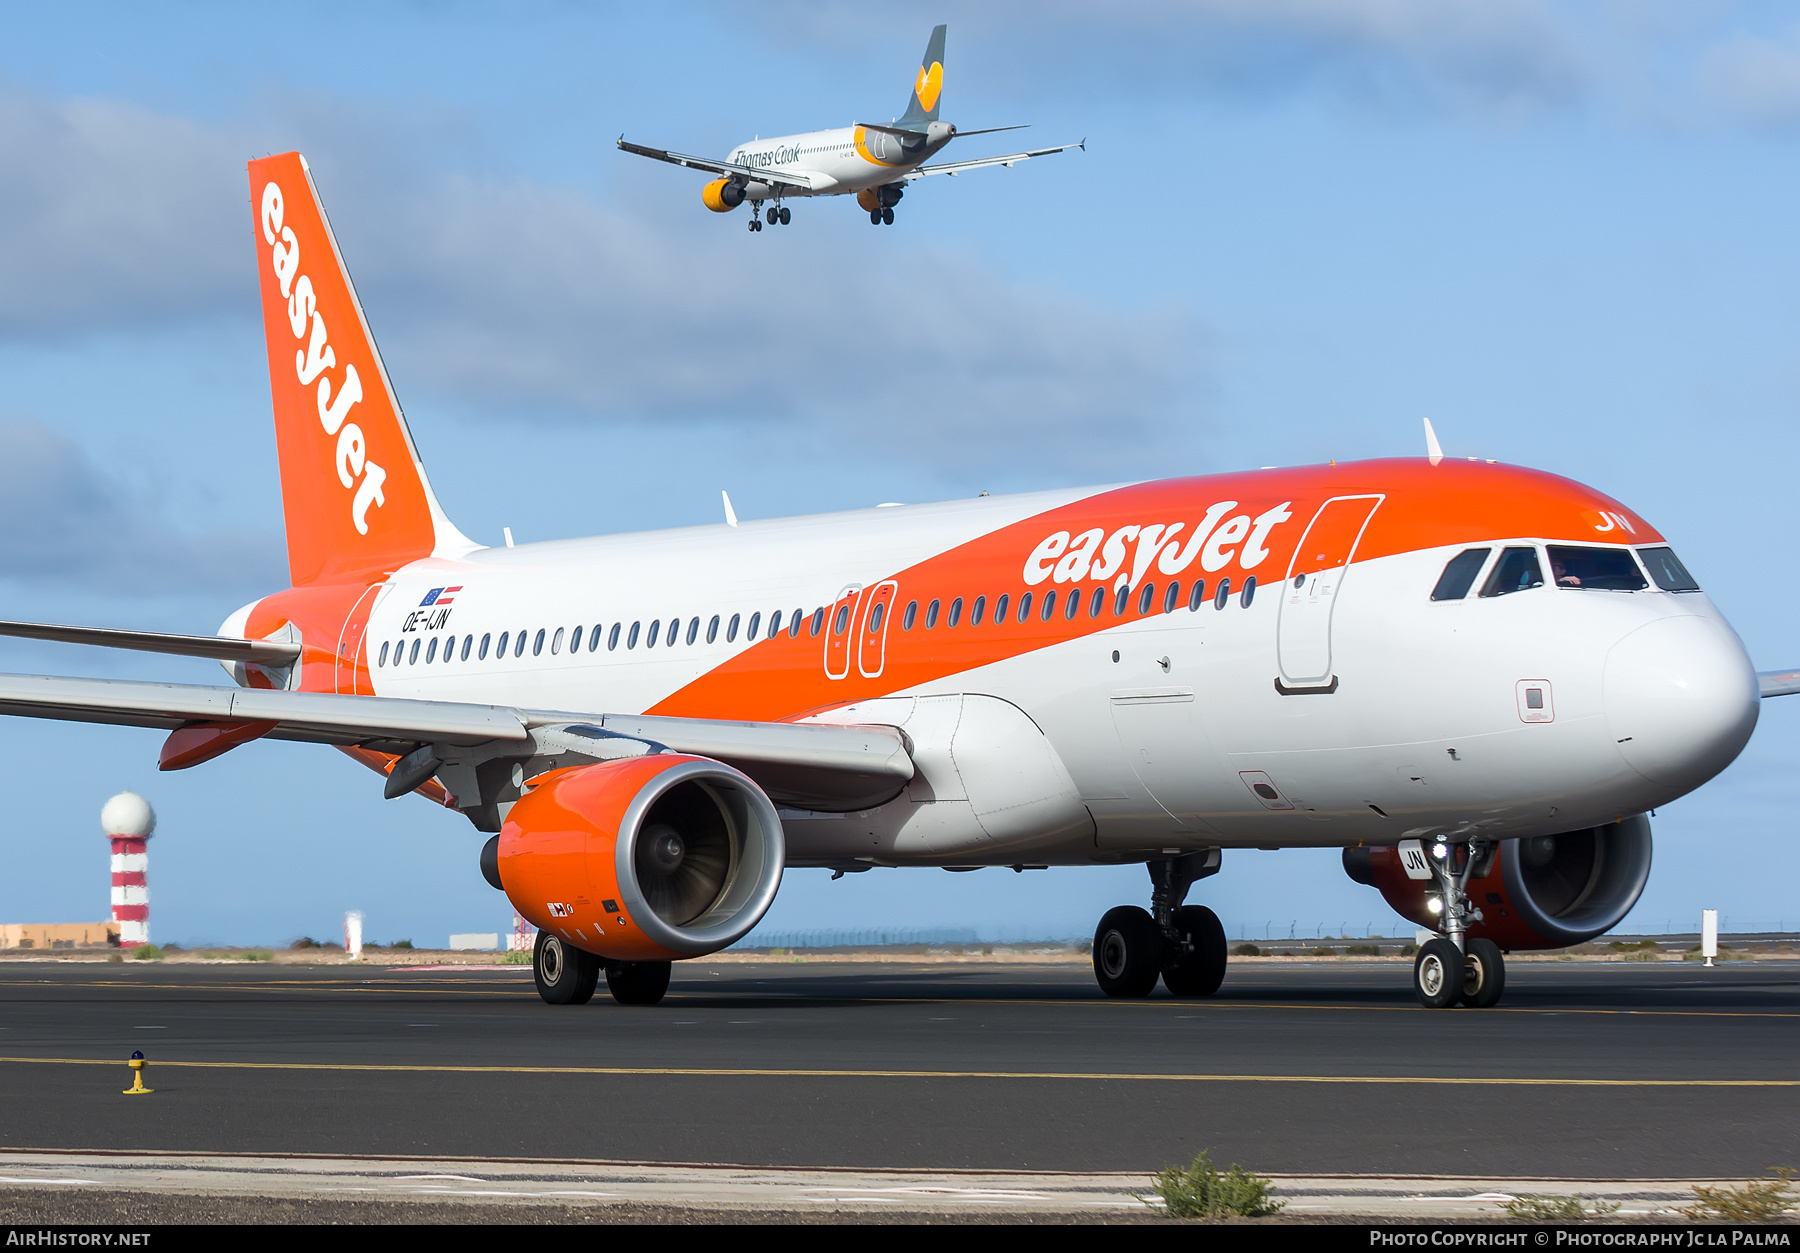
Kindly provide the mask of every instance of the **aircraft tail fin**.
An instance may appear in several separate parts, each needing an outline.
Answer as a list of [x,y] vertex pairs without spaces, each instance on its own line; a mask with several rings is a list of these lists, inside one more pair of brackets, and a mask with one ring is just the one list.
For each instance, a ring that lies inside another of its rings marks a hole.
[[435,499],[303,157],[292,151],[248,163],[291,579],[294,586],[378,578],[408,562],[429,556],[460,556],[478,547],[451,524]]
[[897,123],[900,127],[921,129],[939,118],[939,104],[942,86],[944,49],[947,25],[939,25],[933,29],[911,94],[906,112]]

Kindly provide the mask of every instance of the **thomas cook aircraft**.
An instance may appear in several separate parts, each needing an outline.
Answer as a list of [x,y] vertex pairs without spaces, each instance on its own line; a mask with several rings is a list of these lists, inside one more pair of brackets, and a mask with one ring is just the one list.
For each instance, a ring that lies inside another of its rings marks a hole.
[[220,660],[229,686],[0,674],[0,713],[159,729],[161,769],[189,769],[263,738],[331,745],[381,775],[386,798],[420,794],[467,820],[468,863],[537,927],[535,983],[552,1005],[589,1001],[602,974],[616,1001],[655,1004],[679,963],[735,944],[766,914],[788,865],[861,872],[1135,864],[1147,867],[1146,904],[1119,904],[1099,919],[1091,954],[1097,983],[1111,997],[1211,996],[1226,975],[1227,942],[1218,916],[1189,891],[1230,892],[1228,851],[1286,847],[1341,848],[1344,870],[1435,936],[1419,947],[1411,990],[1426,1007],[1493,1006],[1505,985],[1502,951],[1567,947],[1611,930],[1636,903],[1651,871],[1651,811],[1701,786],[1734,760],[1756,727],[1761,699],[1800,692],[1800,671],[1755,672],[1742,642],[1658,529],[1627,505],[1579,482],[1527,468],[1445,457],[1427,425],[1427,455],[1189,477],[739,523],[654,532],[488,548],[461,534],[434,496],[303,158],[292,152],[250,162],[250,187],[291,583],[242,607],[211,636],[4,622],[0,634]]
[[799,197],[855,195],[873,224],[892,224],[906,184],[930,175],[951,175],[990,166],[1011,166],[1021,161],[1085,146],[1085,141],[966,161],[924,164],[956,138],[1020,128],[1013,126],[964,131],[939,119],[946,25],[934,27],[904,115],[887,125],[866,124],[741,143],[721,161],[628,143],[622,135],[616,143],[624,151],[718,175],[702,191],[703,202],[710,210],[726,214],[747,201],[751,204],[750,231],[791,221],[791,210],[783,201]]

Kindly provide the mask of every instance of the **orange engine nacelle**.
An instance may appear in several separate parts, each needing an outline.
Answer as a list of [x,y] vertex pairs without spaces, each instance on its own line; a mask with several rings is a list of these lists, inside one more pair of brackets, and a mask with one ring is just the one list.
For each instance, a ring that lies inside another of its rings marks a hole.
[[773,805],[754,781],[723,763],[689,755],[662,753],[559,770],[543,775],[510,810],[497,840],[494,868],[501,885],[521,916],[579,949],[621,961],[667,961],[706,955],[736,942],[758,922],[773,901],[786,862],[782,828]]
[[743,185],[728,178],[722,177],[706,184],[703,189],[703,201],[708,209],[720,213],[730,212],[744,202],[745,194]]
[[[1615,927],[1636,903],[1648,879],[1653,851],[1648,817],[1640,814],[1607,825],[1556,834],[1497,841],[1474,867],[1464,890],[1484,919],[1470,924],[1469,935],[1488,938],[1507,951],[1556,948],[1585,942]],[[1437,930],[1441,923],[1441,896],[1435,877],[1409,878],[1400,849],[1389,847],[1344,849],[1344,868],[1354,880],[1375,887],[1399,914],[1423,927]],[[1432,841],[1427,840],[1422,851],[1429,857]]]

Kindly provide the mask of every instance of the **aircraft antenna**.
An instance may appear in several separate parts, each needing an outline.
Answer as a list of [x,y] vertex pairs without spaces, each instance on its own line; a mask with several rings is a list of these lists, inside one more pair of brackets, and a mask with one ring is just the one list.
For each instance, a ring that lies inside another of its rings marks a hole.
[[738,526],[738,520],[727,491],[722,488],[721,493],[726,521],[729,526],[734,528]]
[[1431,465],[1435,466],[1440,463],[1444,455],[1440,444],[1430,420],[1426,417],[1424,424],[1428,459]]

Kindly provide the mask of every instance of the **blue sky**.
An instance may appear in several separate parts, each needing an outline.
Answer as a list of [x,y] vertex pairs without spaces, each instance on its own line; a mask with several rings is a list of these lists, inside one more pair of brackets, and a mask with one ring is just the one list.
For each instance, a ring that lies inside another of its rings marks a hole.
[[[7,617],[203,631],[282,580],[279,502],[243,163],[297,146],[308,155],[441,499],[472,537],[537,539],[715,520],[721,486],[745,517],[1420,450],[1420,418],[1432,418],[1448,450],[1557,470],[1621,497],[1667,532],[1765,668],[1800,662],[1799,594],[1776,560],[1800,522],[1788,473],[1800,444],[1800,20],[1787,5],[1502,0],[1143,0],[1133,3],[268,6],[75,4],[9,12],[0,44],[0,587]],[[98,806],[124,786],[145,792],[163,815],[150,872],[159,939],[269,943],[337,932],[343,909],[363,908],[377,940],[503,927],[509,911],[476,874],[477,832],[416,800],[381,802],[376,778],[328,750],[256,743],[195,771],[158,776],[156,733],[0,719],[10,789],[0,919],[42,921],[104,916],[107,882]],[[1086,137],[1088,150],[918,186],[880,231],[845,200],[799,203],[793,226],[756,235],[701,208],[698,177],[616,152],[613,137],[719,154],[738,140],[897,115],[931,24],[949,22],[944,116],[967,128],[1031,122],[1032,130],[959,142],[961,157]],[[1657,928],[1715,906],[1747,926],[1790,925],[1800,700],[1773,702],[1739,764],[1657,817],[1657,870],[1631,924]],[[1083,934],[1107,906],[1145,895],[1141,869],[789,876],[768,927],[971,925],[987,933]],[[1396,925],[1375,894],[1344,879],[1332,853],[1237,853],[1197,893],[1237,932]],[[0,643],[2,669],[215,681],[209,664]]]

